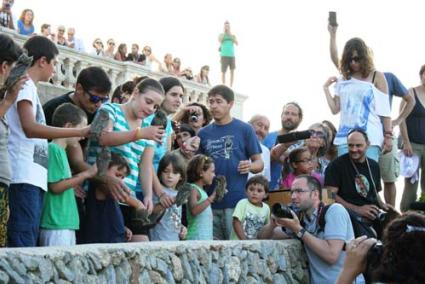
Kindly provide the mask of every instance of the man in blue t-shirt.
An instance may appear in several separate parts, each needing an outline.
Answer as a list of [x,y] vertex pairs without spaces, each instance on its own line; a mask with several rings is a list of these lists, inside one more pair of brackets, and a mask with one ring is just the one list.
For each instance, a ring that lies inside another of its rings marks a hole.
[[291,144],[287,143],[283,144],[277,144],[277,136],[279,135],[286,134],[297,129],[303,118],[303,113],[301,108],[296,102],[290,102],[284,105],[281,116],[281,123],[282,127],[280,130],[269,133],[264,140],[263,143],[266,147],[270,149],[271,157],[271,170],[270,191],[277,190],[279,186],[278,183],[281,175],[283,163],[287,156],[289,155],[290,151],[300,146],[301,145],[298,140]]
[[229,239],[232,229],[232,217],[233,211],[238,201],[245,198],[245,186],[249,172],[256,173],[263,171],[263,162],[261,156],[261,148],[253,128],[248,124],[232,117],[230,113],[234,103],[234,92],[228,87],[223,85],[219,85],[212,88],[208,94],[208,102],[211,113],[214,119],[213,123],[201,129],[198,135],[201,139],[200,143],[199,152],[213,158],[214,160],[216,175],[222,175],[226,177],[228,192],[222,201],[213,204],[214,225],[213,229],[214,235],[214,239],[219,239],[224,240]]

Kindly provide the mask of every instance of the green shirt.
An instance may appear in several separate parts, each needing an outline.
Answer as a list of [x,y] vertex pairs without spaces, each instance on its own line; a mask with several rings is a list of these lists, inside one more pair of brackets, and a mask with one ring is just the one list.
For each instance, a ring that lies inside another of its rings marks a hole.
[[234,44],[233,39],[234,35],[231,36],[225,33],[223,35],[223,39],[221,43],[220,50],[220,56],[229,57],[235,57],[234,48]]
[[[77,206],[73,188],[70,188],[59,194],[54,193],[49,190],[44,194],[44,202],[41,221],[41,228],[46,229],[66,229],[75,230],[79,229],[79,219]],[[52,141],[48,146],[48,182],[51,183],[57,182],[72,177],[65,149]]]
[[[250,203],[248,199],[241,199],[237,204],[233,214],[233,218],[237,218],[241,222],[245,235],[249,239],[256,239],[258,232],[262,229],[264,225],[268,223],[270,218],[270,209],[268,205],[263,202],[261,207],[255,205]],[[230,239],[233,240],[238,240],[238,238],[233,228]]]

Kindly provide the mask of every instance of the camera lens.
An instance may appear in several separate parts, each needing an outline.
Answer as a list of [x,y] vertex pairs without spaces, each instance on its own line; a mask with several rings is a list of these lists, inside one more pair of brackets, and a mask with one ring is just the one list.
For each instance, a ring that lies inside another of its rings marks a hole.
[[195,122],[197,122],[199,118],[199,115],[195,112],[191,112],[190,115],[190,121]]
[[273,215],[279,218],[286,218],[293,219],[293,217],[291,211],[289,207],[281,203],[275,203],[272,207],[272,211]]

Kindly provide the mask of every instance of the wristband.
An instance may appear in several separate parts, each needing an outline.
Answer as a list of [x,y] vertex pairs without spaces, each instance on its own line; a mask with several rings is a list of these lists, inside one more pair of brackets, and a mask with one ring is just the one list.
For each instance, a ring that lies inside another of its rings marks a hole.
[[142,138],[141,135],[142,137],[142,131],[141,127],[137,127],[135,131],[135,139],[133,140],[138,140]]

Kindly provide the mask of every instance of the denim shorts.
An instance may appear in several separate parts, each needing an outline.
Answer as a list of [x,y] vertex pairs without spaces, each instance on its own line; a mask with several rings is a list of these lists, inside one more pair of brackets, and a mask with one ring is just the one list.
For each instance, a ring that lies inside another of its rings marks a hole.
[[11,184],[9,188],[9,201],[10,215],[8,225],[8,247],[27,247],[36,246],[37,244],[43,204],[44,191],[38,187],[33,185],[22,183],[24,184]]

